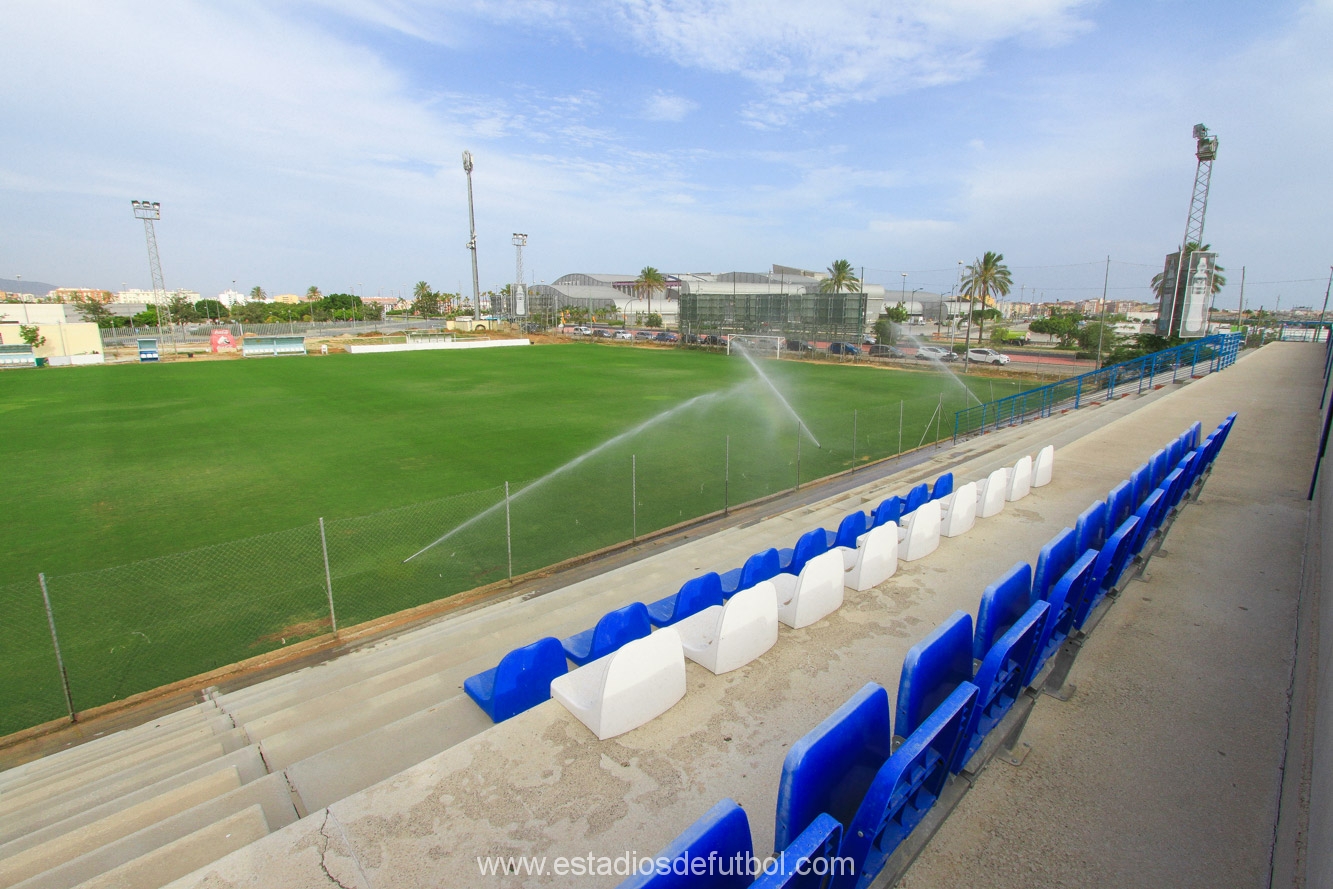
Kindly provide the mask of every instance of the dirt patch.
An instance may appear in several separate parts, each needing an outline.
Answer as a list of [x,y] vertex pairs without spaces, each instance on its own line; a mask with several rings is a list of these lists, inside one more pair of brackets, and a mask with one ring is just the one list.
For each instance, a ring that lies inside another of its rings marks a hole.
[[324,617],[319,619],[299,622],[287,626],[276,632],[259,637],[255,642],[255,646],[267,646],[275,643],[283,645],[308,637],[331,632],[332,628],[330,617]]

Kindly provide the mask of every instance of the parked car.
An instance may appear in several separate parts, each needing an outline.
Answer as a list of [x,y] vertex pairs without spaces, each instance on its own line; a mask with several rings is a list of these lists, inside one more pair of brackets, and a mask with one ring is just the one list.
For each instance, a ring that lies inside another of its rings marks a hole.
[[849,355],[855,356],[861,354],[861,349],[857,346],[848,342],[832,342],[828,350],[830,354]]
[[952,351],[941,347],[928,345],[919,347],[914,357],[923,360],[935,360],[945,362],[953,362],[958,360],[958,355]]
[[614,338],[618,340],[632,340],[634,336],[632,332],[625,330],[619,330],[614,333]]
[[639,340],[646,340],[644,341],[652,340],[654,335],[651,331],[645,330],[639,330],[634,333],[634,339]]
[[609,330],[601,328],[593,329],[593,336],[600,338],[610,338],[613,333]]
[[575,326],[572,331],[572,334],[576,336],[592,336],[592,328],[585,326]]
[[968,356],[970,361],[981,363],[986,363],[998,365],[1005,365],[1010,363],[1010,357],[995,350],[987,348],[971,348],[968,352]]
[[907,356],[902,350],[890,345],[882,344],[869,345],[868,354],[873,357],[880,357],[900,359]]
[[679,341],[679,337],[677,334],[665,331],[657,332],[653,337],[653,340],[657,342],[671,343],[675,343]]

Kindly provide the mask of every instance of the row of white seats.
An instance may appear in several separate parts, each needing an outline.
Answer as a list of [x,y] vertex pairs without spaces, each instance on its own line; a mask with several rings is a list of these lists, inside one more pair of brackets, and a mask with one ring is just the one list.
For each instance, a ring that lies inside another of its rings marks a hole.
[[861,592],[882,584],[895,573],[899,559],[912,562],[937,550],[941,537],[956,537],[971,529],[977,516],[994,516],[1009,502],[1025,498],[1032,488],[1048,484],[1053,476],[1054,447],[1047,445],[1035,457],[1026,454],[1012,466],[995,470],[982,483],[969,482],[941,499],[925,503],[905,517],[901,525],[888,521],[858,538],[856,548],[837,547],[809,560],[798,575],[783,574],[736,593],[722,605],[715,605],[649,635],[626,643],[614,652],[552,680],[550,694],[603,741],[637,728],[674,706],[686,693],[685,657],[716,674],[730,672],[751,662],[777,644],[779,622],[796,630],[814,623],[841,607],[846,586]]

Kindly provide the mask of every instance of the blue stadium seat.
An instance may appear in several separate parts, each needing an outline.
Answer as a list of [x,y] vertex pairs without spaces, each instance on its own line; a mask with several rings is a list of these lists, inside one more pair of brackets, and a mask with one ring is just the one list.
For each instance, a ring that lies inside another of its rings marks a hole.
[[1178,465],[1168,473],[1161,486],[1166,495],[1165,514],[1168,515],[1177,508],[1187,488],[1187,469]]
[[660,627],[668,626],[714,605],[723,605],[724,599],[720,576],[714,572],[709,572],[684,582],[678,592],[646,605],[652,625]]
[[977,689],[971,682],[964,682],[956,687],[906,740],[880,769],[845,834],[839,856],[851,858],[855,868],[855,874],[835,876],[830,885],[836,889],[864,889],[872,883],[888,859],[925,816],[940,796],[949,778],[949,767],[961,738],[963,726],[975,702]]
[[1058,650],[1074,629],[1085,600],[1092,592],[1091,581],[1099,551],[1095,549],[1087,549],[1083,553],[1054,586],[1047,601],[1049,608],[1036,647],[1036,652],[1024,682],[1030,684],[1043,667]]
[[1106,544],[1099,553],[1083,604],[1075,621],[1075,627],[1081,629],[1090,614],[1107,592],[1114,588],[1134,554],[1132,547],[1139,523],[1138,516],[1130,516],[1109,536]]
[[983,591],[978,612],[977,627],[971,651],[974,659],[978,661],[982,660],[996,640],[1024,614],[1032,603],[1032,569],[1026,562],[1019,562]]
[[955,611],[952,615],[911,648],[904,659],[898,691],[895,725],[895,736],[906,737],[919,728],[929,715],[962,683],[971,681],[973,673],[971,616],[964,611]]
[[464,682],[464,690],[493,721],[498,723],[549,699],[551,680],[566,673],[568,668],[565,653],[558,638],[546,637],[535,642],[506,654],[496,667],[467,678]]
[[1106,501],[1108,505],[1106,528],[1107,536],[1132,514],[1137,505],[1131,502],[1133,498],[1133,487],[1127,479],[1113,487],[1108,494]]
[[844,825],[850,822],[875,776],[892,751],[888,694],[882,686],[872,682],[864,686],[832,714],[793,745],[785,758],[778,786],[774,849],[787,848],[814,822],[820,813],[827,813]]
[[829,814],[822,813],[784,850],[774,850],[777,860],[772,870],[766,870],[752,885],[752,889],[826,889],[828,876],[835,872],[838,866],[836,860],[841,844],[843,826]]
[[829,544],[829,548],[842,547],[855,550],[857,546],[857,539],[869,531],[869,524],[866,514],[858,509],[847,515],[840,523],[838,529]]
[[1173,464],[1169,464],[1169,452],[1165,449],[1159,449],[1150,458],[1148,462],[1149,468],[1149,484],[1152,489],[1160,485],[1165,476]]
[[877,506],[872,515],[871,527],[878,527],[890,522],[899,523],[903,512],[903,501],[901,497],[895,495],[884,500]]
[[648,636],[651,632],[651,620],[646,606],[639,601],[603,615],[594,627],[561,640],[561,644],[569,660],[580,666],[612,653],[628,642]]
[[1201,438],[1202,423],[1196,420],[1186,431],[1185,435],[1186,447],[1191,450],[1196,449],[1199,445]]
[[910,514],[922,505],[931,499],[928,484],[923,482],[910,490],[906,496],[903,511],[904,515]]
[[1023,692],[1037,652],[1037,646],[1050,606],[1046,601],[1038,600],[995,642],[978,668],[972,681],[978,690],[977,700],[967,721],[951,770],[957,772],[963,768],[978,750],[988,734],[999,724]]
[[1076,530],[1067,527],[1041,548],[1033,576],[1031,595],[1031,600],[1045,600],[1053,586],[1074,562],[1081,551],[1078,547]]
[[1151,483],[1151,466],[1145,463],[1132,473],[1129,481],[1133,492],[1131,500],[1131,512],[1136,510],[1154,487]]
[[1135,515],[1140,521],[1131,545],[1131,555],[1137,556],[1158,529],[1165,515],[1166,505],[1166,493],[1161,487],[1152,491],[1136,511]]
[[950,494],[954,491],[954,477],[952,472],[944,474],[937,478],[931,490],[930,497],[931,500],[938,500]]
[[781,568],[778,550],[771,548],[749,557],[742,568],[734,569],[721,575],[721,586],[724,597],[728,598],[738,591],[751,588],[764,580],[768,580],[781,572]]
[[809,560],[828,551],[830,547],[826,531],[820,527],[801,535],[794,548],[786,548],[778,550],[780,573],[799,575],[801,571]]
[[[743,889],[752,885],[752,875],[748,870],[753,858],[753,848],[748,820],[743,809],[729,797],[719,802],[652,859],[642,859],[644,866],[651,863],[655,866],[647,875],[641,871],[620,884],[619,889]],[[717,861],[702,874],[692,872],[694,865],[701,860],[706,861]]]
[[1090,549],[1100,549],[1105,540],[1109,510],[1106,501],[1098,500],[1078,516],[1075,527],[1076,548],[1080,553]]

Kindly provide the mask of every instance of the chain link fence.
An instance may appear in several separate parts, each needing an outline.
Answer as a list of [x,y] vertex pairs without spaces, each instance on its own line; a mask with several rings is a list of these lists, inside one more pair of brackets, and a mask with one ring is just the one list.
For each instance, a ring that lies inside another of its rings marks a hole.
[[[301,527],[96,571],[44,577],[56,633],[48,622],[40,579],[0,587],[0,604],[7,623],[0,653],[8,681],[0,687],[0,735],[124,698],[305,640],[545,567],[761,498],[864,464],[951,438],[940,418],[974,399],[951,382],[936,396],[854,409],[808,396],[797,402],[812,405],[801,419],[756,388],[730,393],[734,397],[694,399],[573,460],[546,476],[352,518],[315,521]],[[62,652],[69,699],[57,659],[53,635]]]

